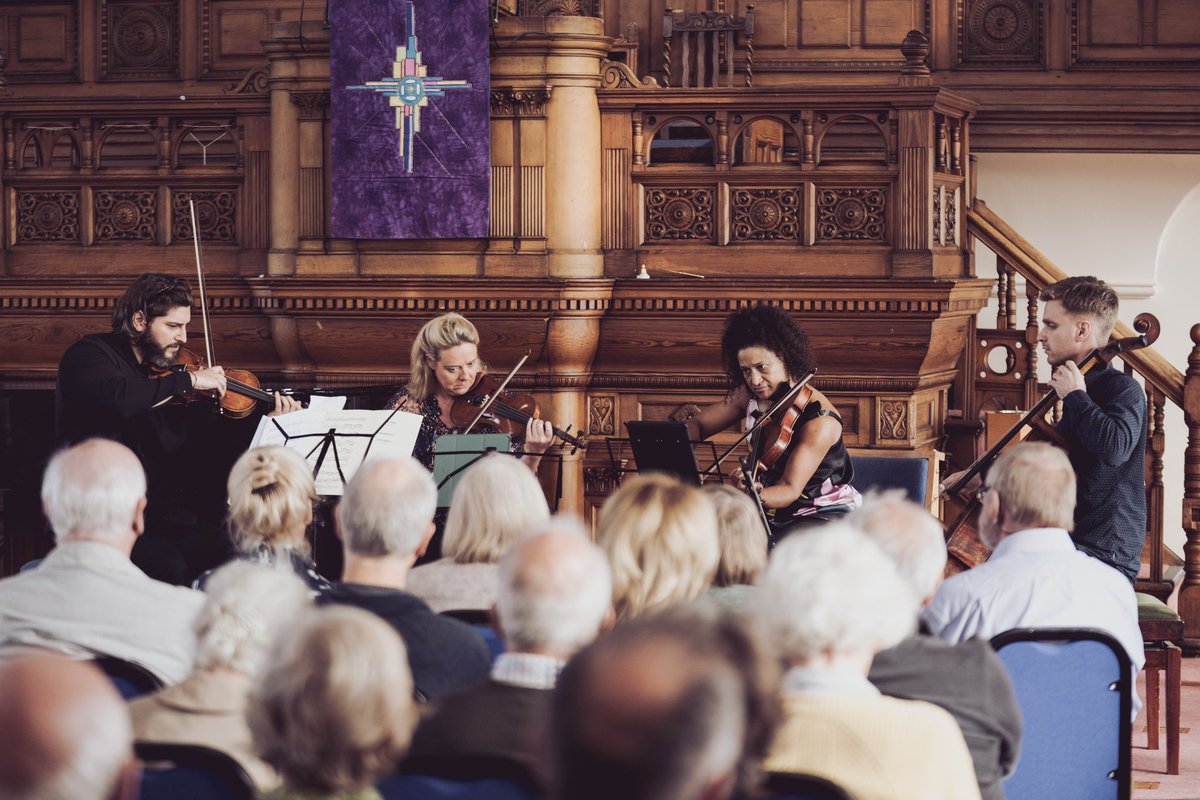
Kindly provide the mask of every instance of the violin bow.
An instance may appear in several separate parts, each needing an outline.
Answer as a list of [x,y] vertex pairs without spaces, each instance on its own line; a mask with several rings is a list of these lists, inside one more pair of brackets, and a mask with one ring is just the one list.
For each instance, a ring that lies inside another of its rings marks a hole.
[[725,459],[743,442],[751,436],[757,427],[762,421],[770,418],[781,409],[788,407],[797,394],[808,384],[818,371],[815,368],[798,381],[784,396],[774,403],[768,411],[760,415],[755,424],[751,426],[716,459],[712,465],[701,473],[701,478],[706,477],[718,469]]
[[[759,513],[760,520],[764,526],[768,542],[770,544],[773,531],[767,514],[766,509],[754,479],[747,480],[746,489],[754,501]],[[739,459],[742,470],[743,476],[748,475],[749,465],[747,457],[744,456]]]
[[190,218],[192,230],[202,317],[202,322],[207,360],[207,365],[211,367],[214,363],[209,325],[205,284],[202,267],[199,233],[195,208],[193,199],[189,193],[188,199]]
[[512,369],[501,383],[495,392],[487,397],[476,416],[463,432],[465,434],[469,433],[490,408],[493,403],[502,395],[508,384],[519,370],[530,357],[531,351],[527,351]]

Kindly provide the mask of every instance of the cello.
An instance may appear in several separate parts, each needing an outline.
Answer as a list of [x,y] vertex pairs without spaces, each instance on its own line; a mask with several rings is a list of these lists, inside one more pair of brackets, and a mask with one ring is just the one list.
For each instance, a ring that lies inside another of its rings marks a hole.
[[[1031,430],[1028,436],[1066,448],[1062,438],[1046,418],[1046,414],[1057,399],[1057,393],[1052,389],[1045,394],[1017,423],[943,490],[943,496],[947,501],[947,510],[955,519],[946,529],[946,542],[950,557],[946,569],[947,576],[969,569],[987,560],[992,550],[980,540],[977,524],[980,500],[975,492],[963,498],[962,493],[975,477],[985,473],[1004,449],[1028,426]],[[1129,352],[1151,346],[1160,335],[1160,323],[1153,314],[1143,313],[1134,317],[1133,326],[1138,335],[1112,341],[1088,354],[1077,366],[1085,374],[1096,368],[1103,369],[1114,358]]]

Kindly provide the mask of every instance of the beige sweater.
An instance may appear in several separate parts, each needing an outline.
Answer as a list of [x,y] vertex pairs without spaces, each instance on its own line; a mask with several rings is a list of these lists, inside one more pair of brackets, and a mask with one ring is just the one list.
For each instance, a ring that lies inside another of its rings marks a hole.
[[785,717],[765,762],[767,771],[809,773],[839,784],[857,800],[980,800],[971,758],[956,722],[949,713],[932,704],[869,694],[815,694],[785,693],[783,699]]

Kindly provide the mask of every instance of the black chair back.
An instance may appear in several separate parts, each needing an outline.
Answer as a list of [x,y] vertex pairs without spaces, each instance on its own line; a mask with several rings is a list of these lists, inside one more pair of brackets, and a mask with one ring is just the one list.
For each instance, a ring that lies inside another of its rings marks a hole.
[[229,755],[214,749],[198,745],[137,742],[135,748],[136,755],[144,762],[140,796],[141,800],[252,800],[257,796],[254,784],[242,766]]
[[843,789],[827,779],[813,775],[794,773],[769,773],[763,783],[764,797],[780,800],[853,800],[852,796]]
[[127,701],[163,688],[163,682],[154,674],[141,665],[112,656],[101,656],[94,659],[93,663],[105,673],[123,698]]

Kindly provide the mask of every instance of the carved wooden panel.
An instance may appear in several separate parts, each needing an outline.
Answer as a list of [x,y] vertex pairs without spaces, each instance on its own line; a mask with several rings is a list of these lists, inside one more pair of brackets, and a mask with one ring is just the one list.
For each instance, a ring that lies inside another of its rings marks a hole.
[[7,57],[7,63],[3,68],[3,77],[14,83],[45,82],[78,79],[78,20],[74,3],[5,3],[0,9],[0,43]]
[[912,28],[927,29],[928,3],[923,0],[776,0],[755,4],[756,69],[778,70],[787,68],[787,50],[794,48],[820,52],[843,67],[877,65],[882,61],[899,61],[898,54],[880,52],[884,48],[894,50]]
[[189,196],[194,202],[201,241],[236,242],[236,192],[232,190],[173,192],[172,197],[173,222],[172,235],[173,240],[191,241],[192,231],[190,219]]
[[604,152],[603,173],[604,198],[602,226],[602,247],[607,250],[624,249],[630,248],[634,245],[631,218],[631,160],[629,148],[606,148]]
[[748,189],[736,188],[732,190],[732,239],[737,240],[760,241],[797,240],[803,237],[802,188]]
[[887,241],[887,192],[881,188],[829,188],[817,190],[817,239],[828,241],[836,240],[847,241]]
[[515,235],[514,214],[515,202],[513,180],[514,167],[506,165],[492,165],[491,170],[490,195],[490,218],[489,235],[494,238],[511,238]]
[[270,37],[270,27],[274,22],[299,20],[303,9],[304,20],[319,20],[324,18],[325,10],[323,2],[299,2],[295,0],[200,0],[201,46],[201,76],[206,77],[233,77],[266,65],[266,57],[262,50],[261,41]]
[[97,190],[94,194],[94,242],[139,241],[154,242],[157,237],[157,190],[137,190],[121,191]]
[[1166,2],[1148,3],[1141,0],[1072,0],[1070,9],[1071,39],[1071,62],[1080,66],[1169,68],[1174,67],[1194,67],[1200,59],[1200,4],[1192,2]]
[[100,40],[101,76],[106,79],[139,80],[150,78],[173,78],[179,75],[179,38],[178,3],[170,2],[151,3],[134,0],[101,0],[101,21]]
[[80,238],[79,210],[80,206],[80,196],[78,191],[17,191],[16,196],[16,242],[78,242]]
[[1043,36],[1043,3],[1038,0],[958,0],[958,60],[961,65],[985,65],[993,69],[1007,65],[1032,66],[1044,64]]
[[545,166],[540,165],[521,165],[521,194],[520,215],[521,228],[520,233],[521,237],[540,238],[545,237],[545,202],[544,179]]
[[711,188],[655,188],[647,187],[645,191],[645,220],[647,241],[711,240],[715,239],[715,213],[714,204],[715,190]]
[[586,431],[589,436],[617,436],[616,410],[617,406],[617,396],[613,394],[597,394],[588,396],[587,406],[588,412]]

